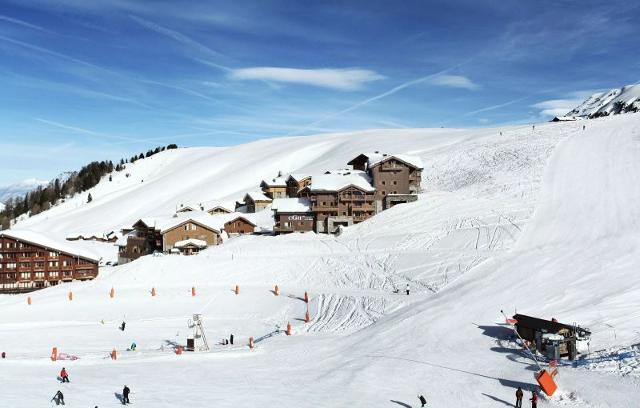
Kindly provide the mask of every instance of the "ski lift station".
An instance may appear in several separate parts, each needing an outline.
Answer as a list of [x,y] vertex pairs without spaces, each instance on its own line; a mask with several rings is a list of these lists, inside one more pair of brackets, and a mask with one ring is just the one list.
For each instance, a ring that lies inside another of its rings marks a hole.
[[523,339],[529,341],[534,348],[551,360],[558,360],[562,357],[567,357],[571,360],[575,360],[577,355],[588,353],[591,332],[574,324],[570,325],[557,322],[555,319],[546,320],[519,314],[512,316],[517,322],[515,326],[518,333]]

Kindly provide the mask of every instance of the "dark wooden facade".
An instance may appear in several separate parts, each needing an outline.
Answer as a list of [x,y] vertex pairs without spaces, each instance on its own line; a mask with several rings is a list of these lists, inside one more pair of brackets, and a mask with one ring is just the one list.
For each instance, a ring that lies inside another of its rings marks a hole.
[[224,225],[224,230],[227,234],[231,235],[248,234],[252,234],[255,230],[256,225],[244,217],[240,216],[228,221]]
[[276,212],[275,217],[275,222],[274,231],[276,235],[297,232],[309,232],[314,231],[315,218],[313,212]]
[[361,222],[371,217],[376,213],[374,201],[375,197],[375,191],[366,191],[356,186],[350,185],[338,191],[316,191],[308,189],[303,189],[303,195],[309,198],[311,205],[311,210],[315,214],[316,232],[335,232],[338,226],[347,226],[352,224]]
[[0,293],[16,293],[27,292],[75,280],[89,280],[95,278],[98,274],[98,260],[92,259],[58,250],[47,246],[0,234]]
[[312,176],[301,176],[297,177],[290,175],[286,181],[286,193],[288,197],[293,198],[298,197],[298,193],[304,188],[310,185],[312,180]]

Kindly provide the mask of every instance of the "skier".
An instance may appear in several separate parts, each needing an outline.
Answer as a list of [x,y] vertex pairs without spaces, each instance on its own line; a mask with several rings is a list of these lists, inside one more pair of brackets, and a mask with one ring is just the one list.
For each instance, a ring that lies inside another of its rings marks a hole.
[[6,358],[6,353],[4,352],[1,353],[1,358],[4,359]]
[[123,389],[123,394],[122,392],[123,398],[122,403],[125,404],[130,403],[129,398],[130,389],[125,385]]
[[516,408],[522,408],[522,406],[523,392],[521,387],[518,387],[517,391],[516,392]]
[[583,132],[586,128],[586,125],[583,125]]
[[421,405],[421,407],[425,407],[426,403],[427,403],[426,399],[423,395],[419,395],[418,397],[420,401]]
[[57,405],[65,405],[64,398],[64,397],[61,391],[59,390],[58,390],[52,399],[56,404]]
[[532,397],[530,398],[531,404],[531,408],[537,408],[537,402],[538,398],[536,392],[534,391],[532,391]]
[[231,345],[233,345],[234,339],[234,335],[232,334],[231,333],[230,338],[229,340]]
[[410,293],[410,287],[409,283],[407,283],[406,288],[406,295],[408,296]]
[[136,342],[135,344],[135,340],[131,345],[130,348],[131,351],[135,351],[137,347]]
[[120,330],[122,331],[126,330],[125,329],[126,324],[125,321],[123,321],[120,327]]
[[70,382],[68,373],[67,372],[65,368],[63,367],[60,373],[60,377],[61,377],[63,383],[66,382]]

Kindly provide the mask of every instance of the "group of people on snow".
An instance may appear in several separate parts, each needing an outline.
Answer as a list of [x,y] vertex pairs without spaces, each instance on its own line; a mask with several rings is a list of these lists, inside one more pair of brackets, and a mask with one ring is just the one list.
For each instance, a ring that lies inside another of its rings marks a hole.
[[[516,408],[522,408],[522,402],[524,395],[524,393],[521,387],[518,387],[516,391]],[[531,408],[537,408],[537,405],[538,397],[535,391],[536,390],[534,390],[530,399],[531,403]]]
[[[51,401],[55,402],[56,405],[65,405],[64,395],[59,389],[53,397]],[[130,403],[129,397],[130,393],[130,388],[126,385],[124,385],[121,401],[123,405]],[[69,374],[64,366],[61,371],[59,376],[62,383],[70,383]]]

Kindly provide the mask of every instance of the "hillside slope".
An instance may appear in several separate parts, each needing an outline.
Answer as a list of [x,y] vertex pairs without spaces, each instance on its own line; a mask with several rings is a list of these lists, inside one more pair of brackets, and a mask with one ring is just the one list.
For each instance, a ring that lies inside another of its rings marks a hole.
[[615,88],[605,92],[599,92],[592,95],[581,104],[566,114],[566,116],[587,117],[599,114],[610,114],[615,113],[615,104],[620,101],[626,105],[633,105],[640,108],[640,85],[631,85],[620,88]]
[[[101,277],[87,284],[75,283],[32,293],[33,306],[27,306],[25,296],[0,296],[0,337],[10,359],[1,362],[8,374],[0,386],[5,402],[13,407],[41,406],[62,386],[69,406],[112,406],[124,383],[134,390],[133,403],[145,407],[186,406],[281,406],[323,407],[418,406],[416,395],[424,392],[433,407],[496,407],[512,401],[515,386],[532,386],[534,369],[502,325],[501,308],[579,323],[593,330],[592,350],[613,350],[640,342],[640,325],[634,304],[640,298],[638,212],[640,161],[640,114],[594,120],[585,132],[577,122],[506,128],[458,131],[420,130],[393,133],[363,132],[368,138],[345,135],[328,136],[323,148],[302,169],[340,167],[353,152],[375,150],[415,153],[425,161],[424,192],[416,203],[397,206],[347,230],[338,237],[312,234],[232,239],[195,257],[149,256],[123,266],[101,269]],[[198,195],[196,184],[176,187],[178,193],[168,192],[165,176],[175,182],[198,166],[213,191],[232,191],[232,176],[250,185],[267,163],[291,161],[280,140],[226,149],[187,149],[131,170],[132,177],[144,177],[144,183],[100,184],[95,190],[101,207],[68,203],[24,224],[61,233],[72,227],[74,217],[101,229],[135,217],[146,207],[156,211],[171,209],[181,192]],[[577,368],[561,367],[559,393],[540,406],[605,407],[633,406],[640,386],[640,357],[621,361],[605,360]],[[212,353],[175,356],[170,345],[185,342],[190,314],[203,312],[208,339],[214,345]],[[239,160],[246,171],[220,179],[213,168],[223,151]],[[53,345],[81,359],[52,363],[47,357]],[[61,386],[54,379],[63,364],[71,371],[73,384]],[[248,337],[269,335],[251,353],[246,347]],[[215,343],[234,332],[238,345],[231,347]],[[307,308],[301,298],[308,291],[311,323],[301,321]],[[291,338],[276,332],[289,322],[295,327]],[[105,357],[114,347],[122,352],[117,362]],[[190,160],[196,154],[213,161],[206,165]],[[393,293],[409,284],[412,296]],[[309,146],[322,146],[322,137],[308,139]],[[133,340],[139,345],[136,353],[124,351]],[[284,292],[278,298],[270,291],[277,283]],[[115,328],[124,318],[128,323],[126,333]],[[305,142],[294,138],[293,146],[302,151]],[[72,303],[65,297],[70,289],[75,293]],[[114,300],[107,297],[111,287],[117,292]],[[241,287],[239,296],[232,292],[236,283]],[[189,295],[192,285],[197,288],[197,297]],[[157,297],[149,295],[150,287],[157,288]],[[115,211],[106,217],[99,208]]]

